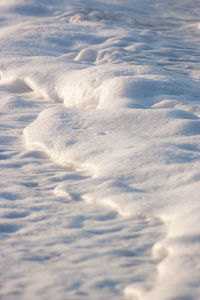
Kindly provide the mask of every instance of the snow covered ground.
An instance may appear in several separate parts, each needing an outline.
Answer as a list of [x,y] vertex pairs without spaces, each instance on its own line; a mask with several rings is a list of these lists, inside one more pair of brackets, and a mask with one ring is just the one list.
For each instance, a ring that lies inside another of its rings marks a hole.
[[152,0],[143,1],[135,0],[56,1],[50,0],[10,0],[0,2],[0,97],[0,290],[0,299],[53,299],[60,300],[99,299],[168,300],[200,300],[200,138],[200,2],[195,0],[172,1]]

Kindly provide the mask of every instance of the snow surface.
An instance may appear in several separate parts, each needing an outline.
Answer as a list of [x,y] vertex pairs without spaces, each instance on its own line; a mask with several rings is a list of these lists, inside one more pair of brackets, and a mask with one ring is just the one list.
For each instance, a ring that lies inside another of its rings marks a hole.
[[200,205],[199,201],[200,187],[200,73],[199,69],[200,49],[200,3],[195,0],[171,1],[153,0],[143,1],[135,0],[55,1],[39,0],[12,0],[0,2],[1,45],[0,66],[0,169],[0,218],[1,254],[0,299],[9,299],[117,299],[152,300],[198,300],[200,296]]

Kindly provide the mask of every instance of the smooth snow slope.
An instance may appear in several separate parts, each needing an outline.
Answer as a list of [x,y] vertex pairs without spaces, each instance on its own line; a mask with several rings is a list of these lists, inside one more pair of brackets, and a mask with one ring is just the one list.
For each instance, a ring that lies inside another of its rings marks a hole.
[[121,299],[125,297],[138,300],[195,300],[200,298],[200,232],[199,228],[200,218],[199,194],[200,190],[200,75],[199,67],[200,33],[200,4],[196,0],[173,1],[151,0],[142,2],[134,0],[64,1],[14,1],[0,2],[1,46],[0,67],[1,121],[0,151],[1,167],[1,219],[0,224],[1,242],[1,285],[0,298],[9,299]]

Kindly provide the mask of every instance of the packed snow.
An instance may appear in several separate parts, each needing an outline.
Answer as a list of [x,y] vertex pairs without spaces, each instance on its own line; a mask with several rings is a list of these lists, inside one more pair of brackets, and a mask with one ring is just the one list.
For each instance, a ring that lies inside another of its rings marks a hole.
[[200,77],[199,65],[200,59],[200,4],[197,0],[171,1],[151,0],[147,1],[131,0],[60,1],[32,0],[12,0],[0,3],[1,44],[0,67],[0,183],[0,218],[1,254],[0,299],[56,299],[61,300],[100,299],[167,300],[198,300],[200,296],[200,205],[199,201],[200,187]]

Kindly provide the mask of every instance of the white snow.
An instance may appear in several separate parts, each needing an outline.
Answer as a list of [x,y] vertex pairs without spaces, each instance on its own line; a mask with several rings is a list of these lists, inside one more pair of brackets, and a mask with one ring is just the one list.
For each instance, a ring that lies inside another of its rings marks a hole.
[[97,56],[97,52],[95,50],[91,49],[83,49],[83,51],[82,49],[75,58],[75,60],[80,61],[91,62],[95,62]]
[[198,300],[200,296],[200,270],[199,266],[200,232],[199,228],[200,216],[199,194],[200,190],[200,125],[199,20],[200,7],[196,0],[178,2],[157,0],[143,1],[136,0],[62,1],[15,0],[0,3],[1,43],[0,68],[0,200],[1,267],[0,286],[0,299],[120,299],[151,300]]

